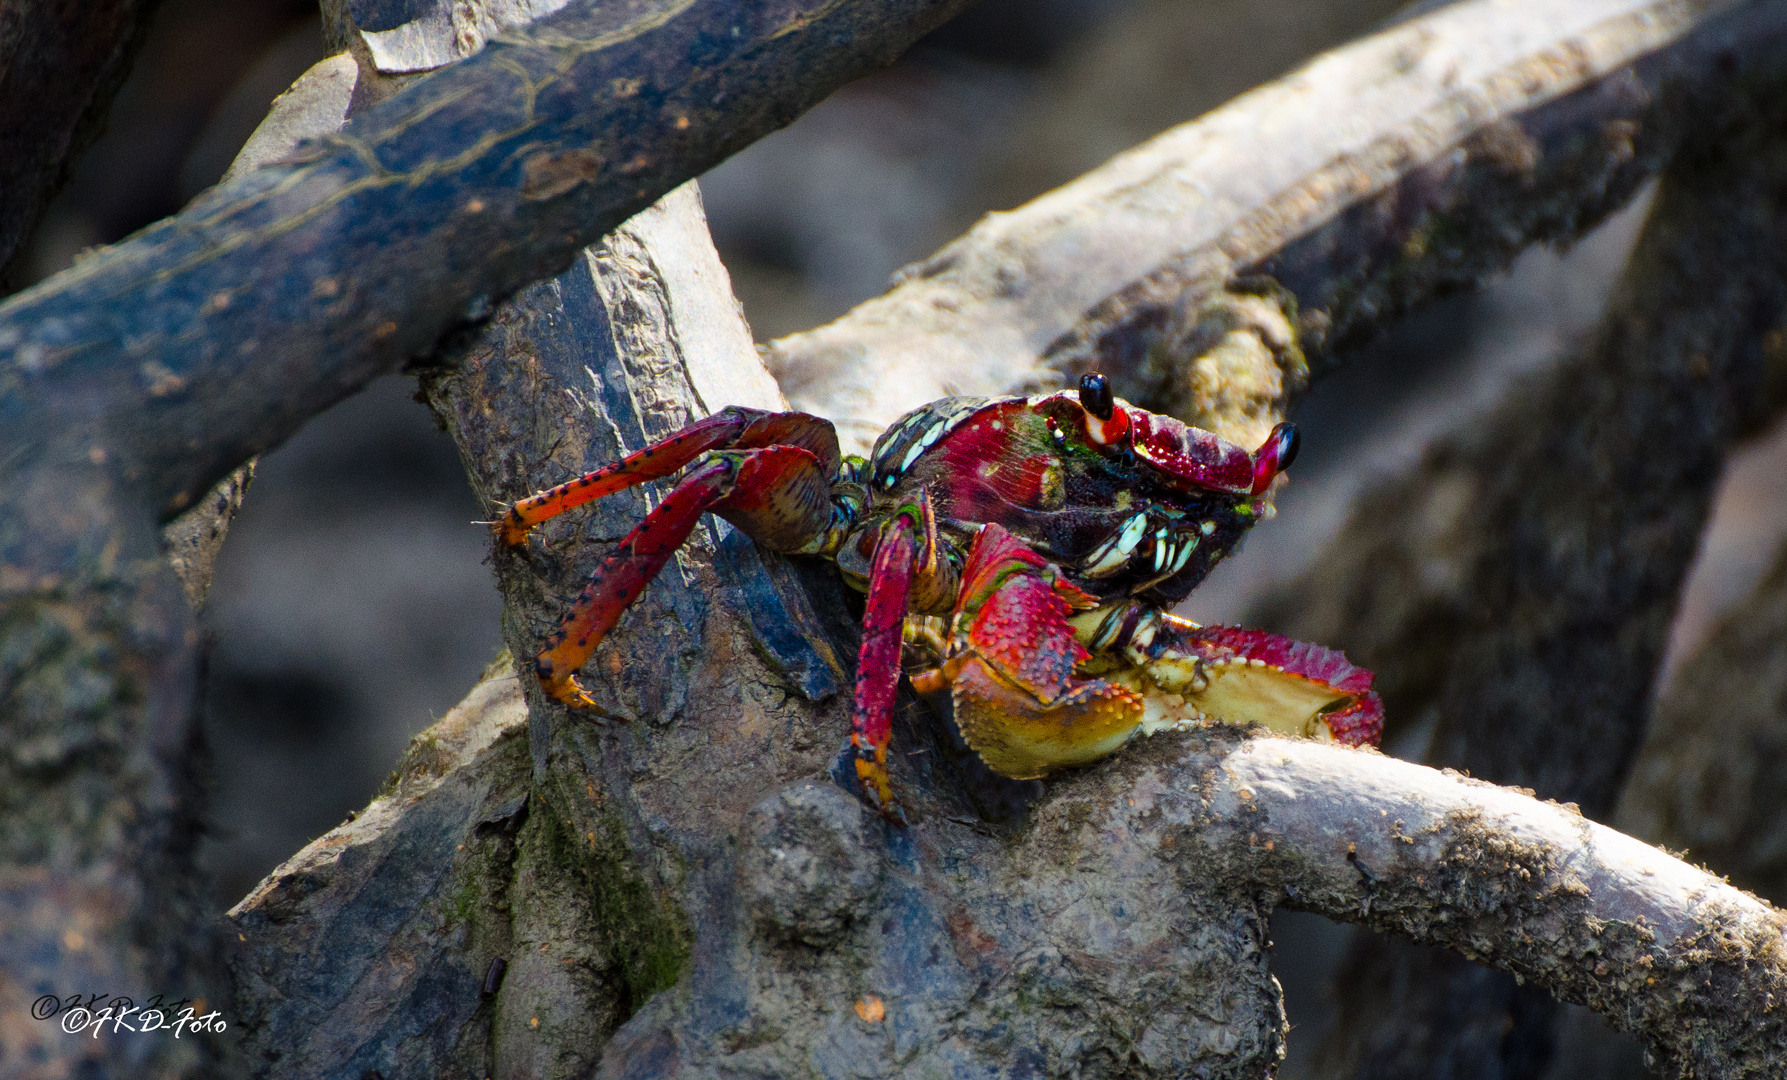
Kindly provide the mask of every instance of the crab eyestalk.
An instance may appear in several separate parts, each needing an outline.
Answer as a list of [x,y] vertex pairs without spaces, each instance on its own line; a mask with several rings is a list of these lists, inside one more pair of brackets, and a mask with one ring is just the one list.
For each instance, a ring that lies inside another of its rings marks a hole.
[[1296,458],[1299,448],[1299,438],[1296,428],[1291,423],[1280,423],[1272,431],[1254,456],[1254,469],[1251,495],[1258,496],[1265,493],[1277,475],[1287,470]]
[[1101,447],[1121,442],[1129,433],[1131,424],[1127,410],[1118,405],[1106,378],[1100,373],[1089,373],[1081,377],[1079,388],[1080,402],[1086,413],[1086,430],[1091,441]]

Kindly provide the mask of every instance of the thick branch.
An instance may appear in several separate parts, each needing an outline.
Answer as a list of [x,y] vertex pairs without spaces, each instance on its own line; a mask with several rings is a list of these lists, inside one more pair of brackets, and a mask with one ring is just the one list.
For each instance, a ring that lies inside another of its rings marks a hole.
[[0,987],[0,1044],[8,1060],[37,1060],[64,1071],[115,1065],[176,1075],[196,1070],[217,1045],[72,1039],[29,1015],[38,986],[93,987],[137,999],[216,996],[226,983],[190,861],[199,828],[193,692],[198,631],[160,545],[157,524],[200,500],[213,483],[313,415],[466,323],[484,319],[503,295],[570,262],[577,250],[671,187],[794,116],[840,83],[890,58],[959,5],[951,0],[737,4],[715,0],[667,0],[628,5],[583,0],[368,110],[345,132],[307,144],[297,155],[226,182],[171,219],[0,306],[0,809],[0,903],[7,955],[24,958]]
[[[1748,130],[1682,152],[1664,174],[1650,218],[1597,330],[1542,377],[1522,381],[1489,416],[1469,418],[1411,470],[1361,497],[1348,524],[1308,570],[1251,617],[1286,633],[1338,647],[1377,672],[1395,735],[1425,721],[1433,725],[1425,762],[1579,804],[1592,817],[1607,820],[1644,729],[1655,673],[1726,453],[1787,399],[1787,354],[1778,346],[1787,312],[1786,144],[1765,106]],[[1351,987],[1323,1058],[1324,1075],[1362,1080],[1405,1076],[1409,1061],[1423,1061],[1435,1079],[1482,1075],[1482,1060],[1508,1060],[1494,1075],[1515,1076],[1540,1066],[1551,1053],[1555,1006],[1544,997],[1447,957],[1391,946],[1359,934],[1339,977]]]
[[1189,881],[1218,881],[1279,896],[1286,905],[1449,948],[1547,987],[1564,999],[1587,1004],[1645,1040],[1684,1075],[1703,1077],[1773,1076],[1787,1049],[1787,918],[1719,878],[1581,816],[1573,807],[1537,802],[1523,793],[1392,759],[1303,742],[1223,735],[1161,741],[1093,778],[1063,785],[1035,828],[1110,838],[1157,854]]
[[0,459],[13,474],[35,461],[85,462],[97,446],[163,516],[179,511],[247,457],[283,439],[304,419],[411,356],[429,354],[444,334],[487,315],[494,300],[567,266],[575,252],[671,188],[795,116],[843,82],[887,61],[961,5],[953,0],[889,0],[844,4],[792,0],[743,8],[716,0],[672,0],[625,6],[583,0],[499,39],[469,60],[432,74],[292,159],[222,184],[180,214],[0,307]]
[[[1002,1016],[1000,1044],[1023,1060],[1095,1060],[1106,1031],[1139,1053],[1128,1064],[1167,1073],[1199,1062],[1212,1076],[1252,1076],[1273,1057],[1278,1017],[1256,936],[1276,903],[1452,949],[1597,1009],[1689,1076],[1770,1077],[1787,1046],[1781,996],[1787,991],[1787,920],[1763,902],[1665,853],[1524,793],[1368,753],[1224,730],[1156,737],[1107,764],[1057,784],[1019,828],[1003,830],[928,813],[906,834],[879,834],[852,798],[826,784],[794,784],[715,832],[736,828],[741,848],[699,876],[738,883],[717,899],[732,910],[696,911],[698,961],[682,994],[664,995],[619,1033],[605,1060],[613,1076],[701,1075],[711,1068],[783,1073],[801,1063],[824,1074],[885,1059],[852,1003],[881,1001],[903,1062],[951,1061],[953,1075],[1005,1075],[952,1053],[987,1045],[986,1017]],[[547,808],[584,817],[615,795],[592,778],[574,804],[522,801],[515,677],[495,670],[449,718],[418,739],[387,796],[289,861],[231,914],[252,941],[244,958],[257,983],[262,1043],[283,1049],[289,1074],[354,1076],[370,1065],[393,1075],[449,1075],[500,1049],[510,994],[564,1038],[567,1006],[589,1000],[570,984],[516,985],[481,1003],[476,990],[493,957],[558,971],[599,971],[613,925],[548,887],[555,909],[537,912],[524,896],[568,871],[532,834]],[[932,868],[886,865],[887,849],[906,846]],[[1048,1020],[1059,1015],[1077,1035],[1074,1050],[1054,1041]],[[376,983],[366,977],[393,949],[408,960]],[[435,1048],[425,1060],[392,1056],[397,1040]],[[718,1030],[700,1017],[723,1000],[731,1019]],[[1222,1023],[1179,1029],[1175,1017],[1200,1013]],[[966,1014],[956,996],[966,974],[975,1000]],[[1133,1012],[1118,1011],[1130,985],[1141,993]],[[682,798],[710,808],[716,803],[686,787]],[[417,993],[431,994],[428,1011],[407,1006]],[[441,923],[425,913],[457,903]],[[507,1039],[537,1031],[517,1023]]]
[[1415,302],[1500,268],[1527,244],[1577,236],[1627,199],[1689,133],[1711,135],[1744,116],[1741,88],[1780,84],[1787,48],[1787,11],[1768,3],[1690,4],[1628,0],[1567,5],[1525,0],[1519,3],[1460,3],[1324,55],[1295,73],[1120,156],[1102,168],[1013,212],[991,216],[935,256],[904,271],[898,287],[827,326],[772,343],[769,362],[797,406],[837,419],[860,448],[902,411],[947,393],[997,394],[1056,384],[1093,366],[1118,376],[1126,397],[1255,444],[1306,383],[1305,354],[1319,361],[1339,342],[1369,333]]
[[[1013,1060],[1044,1070],[1256,1076],[1278,1056],[1284,1024],[1261,946],[1267,913],[1282,893],[1338,917],[1361,917],[1368,882],[1375,924],[1459,949],[1608,1010],[1709,1075],[1754,1075],[1757,1056],[1780,1052],[1780,1031],[1736,1020],[1778,987],[1781,961],[1765,940],[1774,914],[1750,901],[1732,916],[1757,962],[1738,975],[1686,947],[1723,909],[1691,902],[1708,879],[1552,806],[1365,754],[1218,734],[1163,738],[1057,787],[1015,825],[985,824],[969,808],[976,784],[947,762],[947,741],[916,714],[900,727],[893,766],[916,823],[888,833],[819,773],[842,739],[844,695],[801,694],[773,634],[803,602],[757,559],[737,561],[699,541],[681,566],[659,578],[585,673],[605,705],[634,722],[598,728],[532,696],[533,806],[506,888],[511,913],[480,910],[474,941],[510,940],[516,985],[483,1007],[465,995],[439,1030],[502,1061],[548,1062],[552,1076],[600,1055],[606,1075],[847,1073],[874,1061],[965,1076],[1001,1076]],[[430,397],[459,440],[485,498],[503,501],[602,461],[682,421],[707,394],[676,359],[711,352],[748,371],[749,355],[734,347],[688,350],[666,227],[671,201],[591,253],[585,265],[505,307],[459,365],[429,377]],[[350,1065],[396,1075],[400,1011],[352,1022],[340,995],[303,998],[278,988],[343,959],[302,953],[298,942],[340,939],[381,915],[354,870],[307,897],[283,923],[260,917],[261,898],[236,912],[260,956],[292,958],[268,993],[281,1031],[354,1030]],[[644,507],[619,505],[548,526],[538,548],[499,556],[509,642],[522,656],[536,651],[603,548],[584,535],[615,537]],[[439,933],[392,1001],[433,971],[454,971],[461,992],[485,959]],[[313,850],[306,865],[346,866],[355,847],[394,861],[378,877],[416,872],[387,842],[346,832]],[[429,819],[427,850],[476,832],[476,822]],[[1618,864],[1631,852],[1655,859],[1666,893]],[[307,878],[284,871],[257,896],[297,898]],[[1629,996],[1625,986],[1677,961],[1689,965]],[[359,941],[360,956],[391,947],[387,932]],[[592,893],[609,899],[592,912],[566,900]]]

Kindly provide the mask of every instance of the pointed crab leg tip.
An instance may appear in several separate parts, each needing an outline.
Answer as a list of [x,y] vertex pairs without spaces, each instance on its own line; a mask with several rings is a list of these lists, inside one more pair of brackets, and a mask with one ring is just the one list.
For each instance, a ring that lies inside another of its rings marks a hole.
[[874,761],[858,758],[856,762],[856,772],[862,799],[883,818],[896,825],[905,827],[908,823],[904,810],[892,791],[890,778],[884,765]]
[[1278,475],[1289,469],[1296,458],[1300,447],[1300,438],[1295,426],[1287,422],[1276,426],[1256,453],[1252,494],[1257,495],[1264,493]]

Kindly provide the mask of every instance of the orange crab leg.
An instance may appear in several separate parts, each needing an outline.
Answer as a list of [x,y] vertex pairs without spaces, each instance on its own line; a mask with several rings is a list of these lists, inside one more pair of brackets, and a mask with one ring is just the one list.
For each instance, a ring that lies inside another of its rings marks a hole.
[[536,673],[549,695],[569,705],[600,711],[574,677],[614,625],[690,534],[702,513],[724,498],[730,489],[736,464],[718,459],[690,474],[620,542],[598,567],[536,661]]
[[[533,526],[590,501],[676,472],[707,451],[737,445],[748,429],[773,415],[757,410],[732,406],[692,424],[675,434],[608,465],[515,503],[497,525],[501,543],[513,546],[524,542]],[[769,446],[767,441],[755,445]]]
[[571,706],[601,711],[574,677],[624,613],[688,537],[703,511],[723,512],[753,536],[760,531],[775,537],[797,538],[823,528],[831,510],[823,498],[814,498],[813,489],[825,490],[816,455],[798,446],[776,445],[761,449],[723,452],[691,472],[604,559],[537,660],[536,673],[549,695]]

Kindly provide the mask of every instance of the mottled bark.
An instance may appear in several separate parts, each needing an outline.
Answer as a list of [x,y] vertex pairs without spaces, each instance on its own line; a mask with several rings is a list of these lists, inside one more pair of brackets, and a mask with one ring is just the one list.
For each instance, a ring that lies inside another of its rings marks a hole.
[[223,480],[195,506],[165,526],[162,531],[162,540],[172,568],[179,579],[188,603],[196,610],[203,608],[223,542],[252,481],[256,461],[252,459]]
[[[1285,1022],[1266,963],[1266,915],[1279,903],[1455,950],[1597,1009],[1684,1071],[1700,1077],[1773,1076],[1787,1044],[1779,1001],[1787,985],[1781,913],[1661,851],[1522,793],[1362,752],[1229,731],[1157,736],[1109,762],[1058,782],[1020,823],[997,825],[960,812],[950,770],[914,768],[911,748],[895,760],[916,821],[891,830],[822,774],[773,787],[775,772],[823,763],[830,740],[809,725],[810,705],[766,715],[760,693],[729,710],[682,712],[676,728],[557,731],[541,783],[527,778],[520,685],[503,667],[415,745],[381,799],[289,861],[233,912],[285,1058],[272,1075],[523,1076],[604,1075],[1261,1076],[1277,1056]],[[655,925],[677,985],[643,1003],[625,1001],[629,937]],[[721,742],[743,743],[752,764],[716,777],[681,768],[742,757]],[[820,745],[799,747],[760,728],[777,717]],[[750,657],[732,677],[761,678],[765,670]],[[748,790],[772,781],[754,807]]]
[[[620,725],[567,716],[525,681],[480,689],[510,702],[497,731],[472,719],[417,746],[373,823],[308,850],[235,913],[253,1054],[263,1072],[337,1076],[881,1072],[1260,1075],[1280,1054],[1284,1020],[1266,964],[1265,918],[1281,890],[1314,909],[1458,947],[1611,1012],[1704,1075],[1756,1075],[1780,1048],[1777,916],[1691,871],[1634,848],[1556,809],[1359,754],[1217,734],[1164,738],[1060,784],[1024,815],[988,822],[986,789],[928,713],[911,708],[897,727],[894,772],[916,824],[888,829],[829,779],[844,735],[851,635],[841,590],[823,571],[768,558],[714,525],[659,580],[586,674]],[[947,4],[756,7],[731,38],[733,7],[695,2],[628,9],[581,3],[375,105],[341,136],[223,186],[188,212],[0,309],[0,570],[7,814],[4,945],[38,965],[19,984],[70,977],[146,994],[209,985],[184,865],[191,620],[156,545],[155,524],[318,409],[452,331],[466,332],[426,388],[491,507],[612,457],[723,403],[775,403],[707,256],[691,191],[677,194],[587,252],[583,242],[917,32]],[[1656,5],[1605,0],[1555,23],[1539,6],[1464,4],[1337,55],[1192,132],[1228,170],[1209,211],[1144,184],[1111,201],[1079,197],[1118,186],[1106,172],[1005,220],[1062,210],[1077,231],[1153,257],[1114,265],[1070,244],[978,257],[975,237],[918,275],[927,303],[867,309],[825,339],[876,371],[863,402],[894,411],[927,371],[889,367],[883,345],[904,339],[1010,365],[1004,386],[1086,362],[1107,363],[1151,400],[1238,435],[1272,418],[1299,385],[1303,353],[1543,237],[1577,229],[1652,170],[1690,118],[1709,134],[1744,117],[1738,84],[1773,86],[1782,28],[1778,4]],[[511,651],[531,657],[603,550],[648,504],[638,492],[545,528],[536,546],[496,556]],[[1360,94],[1348,126],[1315,108],[1309,146],[1267,121]],[[954,341],[925,320],[951,306],[991,314]],[[1468,216],[1456,249],[1444,245],[1437,206]],[[189,1068],[158,1043],[159,1061],[107,1061],[138,1072]],[[516,688],[530,698],[526,760],[512,724]],[[1489,12],[1555,33],[1490,35]],[[499,306],[501,294],[569,260],[571,269]],[[1040,296],[1033,324],[997,305]],[[846,369],[806,369],[803,393]],[[1245,276],[1274,264],[1290,288]],[[1321,141],[1343,127],[1384,141]],[[1185,244],[1162,221],[1205,230]],[[1023,288],[1035,268],[1057,291]]]
[[[1285,1018],[1266,964],[1266,917],[1278,902],[1448,947],[1598,1009],[1696,1076],[1764,1076],[1787,1047],[1772,997],[1783,990],[1782,919],[1770,908],[1665,855],[1529,796],[1363,753],[1221,732],[1161,737],[1058,784],[1014,819],[990,820],[975,808],[979,784],[923,710],[908,711],[897,733],[893,768],[914,824],[895,830],[839,788],[848,697],[805,677],[848,648],[831,581],[754,553],[717,527],[662,576],[589,666],[598,699],[628,724],[568,715],[525,678],[533,769],[516,841],[489,839],[490,806],[521,806],[518,773],[496,784],[490,764],[461,763],[442,790],[480,793],[456,814],[418,811],[411,842],[392,839],[412,816],[380,807],[307,849],[233,913],[258,959],[258,1000],[272,1004],[260,1057],[273,1075],[499,1075],[956,1075],[1260,1075],[1280,1056]],[[585,264],[505,306],[457,365],[426,376],[428,390],[491,508],[617,455],[711,407],[716,371],[685,373],[680,360],[707,356],[761,378],[715,304],[689,304],[702,276],[685,272],[693,197],[668,200],[589,253]],[[537,547],[497,555],[510,649],[532,656],[592,567],[648,503],[628,496],[546,526]],[[422,876],[407,909],[425,913],[466,895],[453,917],[392,919],[379,882]],[[405,1058],[416,1024],[404,1001],[426,990],[452,1003],[431,1020],[425,1056]],[[338,972],[386,971],[375,1010]],[[509,965],[489,999],[472,992],[495,958]],[[294,1037],[304,1048],[296,1059],[271,1058]]]
[[[1787,398],[1787,147],[1774,127],[1760,123],[1746,136],[1696,146],[1671,165],[1638,246],[1596,334],[1553,371],[1521,385],[1495,412],[1434,448],[1416,469],[1363,497],[1349,525],[1306,575],[1285,588],[1258,618],[1269,626],[1336,646],[1377,671],[1395,734],[1423,720],[1434,725],[1425,761],[1578,804],[1593,818],[1609,817],[1648,717],[1648,703],[1680,589],[1693,556],[1725,454],[1739,437],[1758,428]],[[1530,1077],[1549,1062],[1557,1012],[1545,996],[1446,957],[1360,938],[1338,977],[1349,989],[1323,1061],[1324,1076],[1365,1077]]]
[[489,312],[494,299],[568,262],[581,245],[740,145],[784,123],[843,81],[888,60],[953,8],[941,1],[736,6],[697,0],[624,6],[584,1],[388,98],[343,132],[218,186],[175,217],[0,305],[0,814],[0,954],[10,958],[0,989],[0,1058],[56,1078],[99,1067],[123,1075],[186,1075],[222,1063],[223,1044],[207,1039],[73,1037],[29,1013],[46,991],[218,1000],[229,984],[190,860],[200,832],[193,694],[199,633],[162,543],[160,523],[201,501],[216,482],[323,408]]
[[0,0],[0,146],[6,149],[0,157],[0,273],[6,267],[101,126],[116,90],[122,84],[157,0]]

